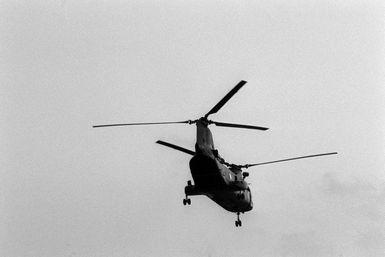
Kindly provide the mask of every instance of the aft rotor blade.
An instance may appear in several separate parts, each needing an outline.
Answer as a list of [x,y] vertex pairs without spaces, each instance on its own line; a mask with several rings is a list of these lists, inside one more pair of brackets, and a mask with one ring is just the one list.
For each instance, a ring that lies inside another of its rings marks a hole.
[[195,155],[195,152],[191,150],[175,145],[170,143],[159,140],[157,141],[156,142],[156,143],[172,148],[183,152],[191,155]]
[[211,114],[216,113],[231,97],[242,87],[248,82],[243,80],[242,80],[229,92],[205,115],[205,119],[206,118]]
[[239,165],[243,168],[247,168],[255,166],[268,164],[280,162],[295,160],[307,158],[318,157],[320,156],[331,155],[337,154],[337,152],[329,152],[331,153],[326,153],[320,154],[310,155],[298,157],[291,158],[279,160],[266,162],[259,163],[253,164]]
[[193,122],[189,120],[186,121],[182,121],[164,122],[160,122],[142,123],[133,123],[115,124],[110,124],[98,125],[94,125],[93,128],[108,127],[119,126],[123,126],[140,125],[150,125],[167,124],[171,124],[186,123],[190,124]]
[[250,129],[262,130],[264,131],[269,129],[265,127],[264,127],[249,125],[239,124],[227,123],[212,121],[209,122],[216,125],[216,126],[229,127],[239,128]]

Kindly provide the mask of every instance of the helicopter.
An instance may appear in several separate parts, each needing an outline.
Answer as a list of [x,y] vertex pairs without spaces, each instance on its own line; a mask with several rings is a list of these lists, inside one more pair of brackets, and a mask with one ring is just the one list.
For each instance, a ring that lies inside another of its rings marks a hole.
[[332,152],[302,156],[265,162],[239,165],[226,162],[219,154],[218,150],[214,147],[214,143],[212,133],[208,127],[213,124],[222,127],[227,127],[249,129],[265,131],[269,128],[259,126],[221,122],[209,120],[209,116],[218,112],[247,82],[242,80],[234,87],[207,113],[201,118],[193,120],[157,122],[135,123],[107,124],[103,125],[94,125],[93,128],[111,127],[120,126],[153,125],[166,124],[196,124],[196,136],[195,151],[167,142],[159,140],[156,143],[182,152],[193,156],[189,162],[189,165],[194,184],[189,179],[184,189],[185,197],[183,200],[183,205],[191,205],[191,200],[188,196],[196,196],[201,195],[206,196],[229,212],[233,212],[237,214],[237,218],[235,222],[236,227],[242,226],[240,215],[253,209],[253,204],[251,191],[249,185],[245,180],[249,173],[241,170],[256,166],[314,157],[337,154],[337,152]]

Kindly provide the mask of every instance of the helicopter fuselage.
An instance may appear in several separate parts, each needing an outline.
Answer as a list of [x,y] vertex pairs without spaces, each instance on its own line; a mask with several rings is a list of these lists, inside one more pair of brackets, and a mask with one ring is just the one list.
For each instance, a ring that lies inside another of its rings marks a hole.
[[190,182],[185,188],[186,195],[205,195],[228,211],[233,212],[246,212],[251,210],[253,206],[250,189],[244,179],[241,170],[236,168],[232,169],[223,164],[224,160],[219,156],[218,152],[214,147],[213,138],[211,132],[207,126],[207,122],[203,119],[196,122],[197,128],[197,141],[195,147],[196,153],[189,163],[192,176],[194,181],[194,186]]

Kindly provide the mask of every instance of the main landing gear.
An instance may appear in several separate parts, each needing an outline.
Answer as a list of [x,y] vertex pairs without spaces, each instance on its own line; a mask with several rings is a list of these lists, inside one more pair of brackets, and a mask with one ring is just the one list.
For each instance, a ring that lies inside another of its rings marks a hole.
[[185,200],[184,198],[183,201],[183,205],[187,205],[185,204],[191,205],[191,199],[186,196]]
[[237,212],[237,220],[235,222],[235,226],[237,227],[240,226],[238,227],[242,226],[242,223],[240,219],[239,218],[240,212]]
[[[187,205],[185,204],[191,205],[191,200],[192,199],[188,198],[188,196],[186,192],[186,197],[187,198],[183,199],[183,205]],[[188,186],[192,186],[191,180],[188,180],[187,184]]]

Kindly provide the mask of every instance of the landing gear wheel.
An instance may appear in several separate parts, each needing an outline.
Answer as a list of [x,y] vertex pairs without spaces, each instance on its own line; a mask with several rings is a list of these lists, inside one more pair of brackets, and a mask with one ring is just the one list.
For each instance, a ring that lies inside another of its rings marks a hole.
[[185,200],[184,198],[183,201],[183,205],[191,205],[191,199],[190,199],[186,196]]
[[237,214],[237,220],[235,222],[235,226],[237,227],[240,226],[238,227],[242,226],[242,223],[240,219],[239,218],[240,213],[238,211]]
[[235,222],[235,226],[238,227],[238,226],[241,227],[242,226],[242,222],[240,220],[236,220]]

